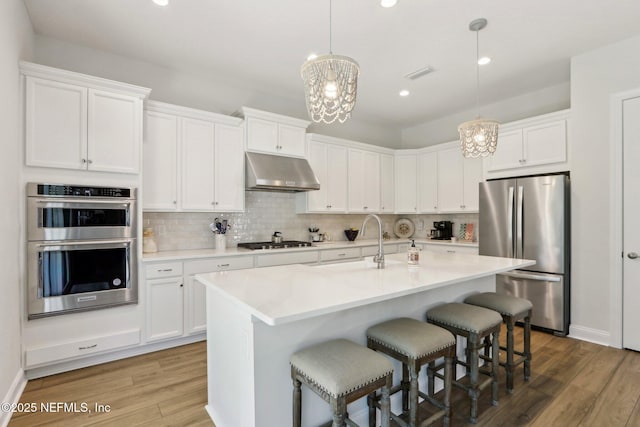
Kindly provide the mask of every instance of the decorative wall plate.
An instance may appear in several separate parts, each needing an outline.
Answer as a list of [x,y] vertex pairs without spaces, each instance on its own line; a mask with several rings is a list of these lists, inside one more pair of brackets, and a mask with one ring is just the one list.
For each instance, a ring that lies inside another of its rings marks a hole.
[[407,238],[411,237],[414,233],[415,227],[413,223],[410,219],[402,218],[396,221],[394,227],[394,232],[397,237],[402,238]]

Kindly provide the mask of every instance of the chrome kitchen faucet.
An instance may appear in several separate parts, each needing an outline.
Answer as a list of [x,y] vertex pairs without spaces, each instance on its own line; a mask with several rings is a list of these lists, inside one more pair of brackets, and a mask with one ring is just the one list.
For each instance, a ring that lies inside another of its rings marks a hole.
[[372,214],[368,214],[364,220],[361,228],[363,237],[365,233],[365,228],[367,223],[370,218],[376,218],[378,225],[378,253],[374,256],[373,260],[377,265],[377,269],[383,269],[385,266],[383,245],[382,230],[382,224],[381,220],[378,215]]

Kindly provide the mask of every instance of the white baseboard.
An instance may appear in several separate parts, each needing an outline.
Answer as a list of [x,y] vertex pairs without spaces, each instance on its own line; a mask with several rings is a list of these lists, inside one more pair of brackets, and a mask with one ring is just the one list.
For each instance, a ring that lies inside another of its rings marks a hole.
[[602,345],[607,346],[611,346],[611,337],[610,332],[591,328],[584,326],[577,325],[571,324],[569,332],[569,337]]
[[[6,394],[1,403],[6,404],[18,403],[24,389],[27,383],[27,379],[26,378],[23,370],[19,369],[17,373],[15,378]],[[12,415],[11,411],[6,412],[4,411],[0,411],[0,427],[5,427],[8,425]]]

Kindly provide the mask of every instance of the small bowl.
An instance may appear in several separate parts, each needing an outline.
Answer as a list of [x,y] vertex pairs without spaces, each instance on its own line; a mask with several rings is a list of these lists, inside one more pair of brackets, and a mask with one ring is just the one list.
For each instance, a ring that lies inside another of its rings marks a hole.
[[349,241],[354,241],[356,238],[359,232],[359,230],[354,230],[348,229],[350,230],[344,230],[345,235]]

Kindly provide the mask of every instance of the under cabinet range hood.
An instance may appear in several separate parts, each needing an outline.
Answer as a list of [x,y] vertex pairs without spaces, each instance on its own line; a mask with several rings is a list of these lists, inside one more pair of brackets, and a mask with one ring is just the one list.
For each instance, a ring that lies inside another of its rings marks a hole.
[[246,152],[246,177],[245,184],[247,190],[260,191],[273,191],[296,192],[318,190],[320,189],[320,184],[318,179],[306,159],[251,152]]

